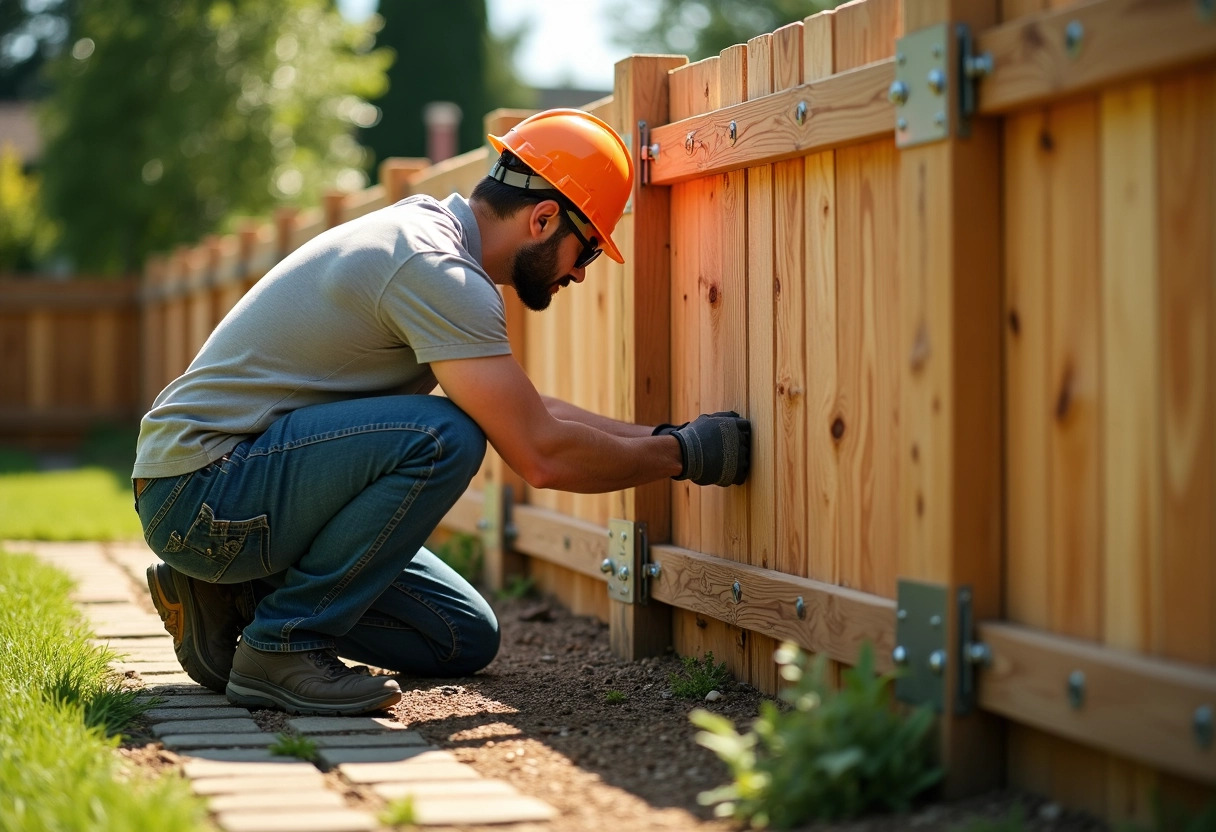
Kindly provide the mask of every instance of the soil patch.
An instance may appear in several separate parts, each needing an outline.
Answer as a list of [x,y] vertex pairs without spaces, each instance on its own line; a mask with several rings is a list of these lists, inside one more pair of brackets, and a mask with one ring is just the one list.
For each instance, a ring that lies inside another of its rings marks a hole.
[[[693,708],[703,707],[730,718],[742,731],[755,717],[764,695],[746,684],[727,684],[716,701],[691,701],[673,696],[668,680],[681,666],[674,654],[629,663],[611,656],[607,627],[593,619],[573,615],[558,604],[532,599],[493,600],[503,633],[501,653],[483,673],[457,680],[401,678],[404,696],[391,714],[433,744],[449,750],[485,776],[510,782],[520,791],[551,803],[561,815],[549,824],[506,827],[514,832],[725,832],[738,826],[712,817],[712,809],[698,805],[697,794],[729,781],[726,767],[713,754],[697,745],[688,715]],[[1107,824],[1029,795],[1003,791],[954,802],[928,802],[903,815],[875,815],[849,822],[807,825],[806,832],[1109,832]],[[173,767],[176,757],[138,730],[119,752],[136,764],[162,770]],[[369,791],[334,782],[351,804],[375,811],[380,801]],[[284,728],[284,716],[270,710],[252,714],[264,730],[276,732]],[[502,832],[504,826],[469,828],[463,832]],[[1020,811],[1022,824],[996,826],[992,822],[1007,822]]]

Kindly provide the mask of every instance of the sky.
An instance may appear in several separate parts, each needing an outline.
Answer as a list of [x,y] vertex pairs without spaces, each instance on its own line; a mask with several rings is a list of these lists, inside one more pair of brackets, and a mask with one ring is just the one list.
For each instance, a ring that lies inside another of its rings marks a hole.
[[[608,91],[612,88],[615,62],[627,56],[629,51],[610,42],[607,17],[610,0],[486,0],[491,31],[500,32],[516,27],[521,21],[529,19],[533,22],[517,54],[517,71],[524,82],[537,87],[573,86],[579,88]],[[350,17],[357,19],[375,9],[378,0],[340,0],[340,5]]]

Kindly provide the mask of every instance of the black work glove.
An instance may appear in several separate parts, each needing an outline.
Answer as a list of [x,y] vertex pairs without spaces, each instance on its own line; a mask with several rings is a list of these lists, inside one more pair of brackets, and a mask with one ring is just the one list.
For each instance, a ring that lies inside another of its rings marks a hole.
[[690,423],[670,431],[680,443],[684,470],[673,479],[689,480],[698,485],[712,485],[725,486],[741,484],[746,479],[750,465],[750,422],[733,411],[702,415]]
[[661,424],[654,428],[651,435],[653,436],[666,435],[672,435],[678,430],[685,427],[690,423],[686,422],[680,425],[674,425],[665,423]]

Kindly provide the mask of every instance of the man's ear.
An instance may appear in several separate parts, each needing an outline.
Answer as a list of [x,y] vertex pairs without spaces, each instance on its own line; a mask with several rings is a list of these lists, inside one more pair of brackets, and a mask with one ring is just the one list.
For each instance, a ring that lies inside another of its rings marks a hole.
[[542,237],[547,233],[553,233],[547,230],[560,221],[560,205],[554,200],[543,200],[533,206],[529,216],[529,229],[534,239]]

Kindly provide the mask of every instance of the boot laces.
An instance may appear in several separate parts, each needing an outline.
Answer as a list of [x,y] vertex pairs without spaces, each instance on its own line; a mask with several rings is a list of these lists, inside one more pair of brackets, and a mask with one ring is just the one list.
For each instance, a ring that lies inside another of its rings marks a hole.
[[351,673],[350,669],[339,660],[335,650],[328,649],[326,650],[310,651],[307,655],[317,668],[322,671],[327,678],[334,679]]

